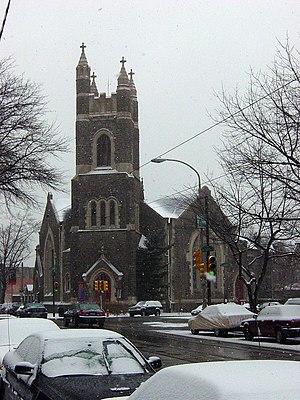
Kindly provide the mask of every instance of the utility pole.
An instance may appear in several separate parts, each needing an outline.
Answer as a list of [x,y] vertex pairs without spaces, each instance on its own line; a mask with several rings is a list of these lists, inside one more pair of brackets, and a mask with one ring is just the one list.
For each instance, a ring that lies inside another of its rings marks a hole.
[[21,282],[20,287],[21,285],[20,290],[20,301],[22,305],[24,301],[24,272],[23,267],[24,269],[23,263],[22,261],[21,266]]

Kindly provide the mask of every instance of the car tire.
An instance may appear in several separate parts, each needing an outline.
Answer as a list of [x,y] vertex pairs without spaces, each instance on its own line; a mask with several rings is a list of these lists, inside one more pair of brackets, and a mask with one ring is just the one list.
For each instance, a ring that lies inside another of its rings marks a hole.
[[141,316],[145,317],[146,315],[146,311],[144,310],[141,311]]
[[218,337],[222,337],[226,336],[228,332],[226,330],[220,329],[215,329],[214,332],[215,336]]
[[130,317],[134,317],[134,314],[133,313],[129,313]]
[[155,312],[155,316],[160,316],[160,310],[156,310]]
[[276,330],[275,334],[276,342],[282,344],[284,344],[286,340],[285,340],[286,338],[284,334],[281,329],[277,329],[279,330]]
[[199,334],[199,330],[197,329],[191,329],[191,333],[194,335],[195,335]]
[[79,327],[79,322],[77,318],[75,318],[74,323],[74,327],[77,328]]
[[64,326],[67,327],[69,326],[69,320],[65,318],[64,321]]
[[252,341],[254,337],[250,330],[249,326],[247,325],[246,324],[243,328],[243,330],[244,336],[246,340]]

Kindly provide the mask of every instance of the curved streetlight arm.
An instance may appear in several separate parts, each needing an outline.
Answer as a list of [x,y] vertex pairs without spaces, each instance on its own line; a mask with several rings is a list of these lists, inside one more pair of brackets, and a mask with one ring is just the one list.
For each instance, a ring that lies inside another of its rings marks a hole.
[[171,161],[180,163],[185,165],[191,169],[195,172],[198,178],[198,191],[200,191],[201,187],[201,180],[199,172],[192,166],[186,162],[181,160],[176,159],[162,158],[155,158],[151,160],[151,162],[156,163],[161,163],[167,161]]

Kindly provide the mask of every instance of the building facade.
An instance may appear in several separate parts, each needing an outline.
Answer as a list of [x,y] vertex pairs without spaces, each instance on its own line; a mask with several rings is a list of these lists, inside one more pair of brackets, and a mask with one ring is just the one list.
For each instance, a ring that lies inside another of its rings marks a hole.
[[[48,194],[45,210],[39,234],[39,243],[36,249],[36,260],[34,274],[34,296],[37,301],[68,303],[75,301],[90,301],[102,303],[103,307],[112,310],[120,310],[137,301],[136,291],[136,263],[137,251],[142,236],[163,228],[166,234],[163,245],[170,247],[166,255],[168,266],[168,274],[163,280],[167,290],[162,301],[166,307],[175,310],[189,310],[202,301],[206,282],[200,281],[198,273],[193,266],[193,252],[207,241],[205,234],[197,225],[195,211],[189,206],[176,218],[163,217],[144,202],[143,183],[140,178],[138,109],[137,92],[133,78],[132,69],[128,74],[125,67],[126,60],[122,58],[120,71],[117,81],[116,93],[109,95],[98,91],[95,73],[91,74],[91,70],[82,44],[80,57],[76,70],[76,171],[71,183],[71,195],[70,208],[61,216],[57,213],[52,194]],[[234,298],[234,290],[226,280],[225,273],[219,269],[216,282],[211,285],[211,301],[221,301],[225,298]],[[225,245],[210,231],[209,238],[219,265],[228,259],[228,253]],[[106,282],[107,290],[96,290],[95,282]]]

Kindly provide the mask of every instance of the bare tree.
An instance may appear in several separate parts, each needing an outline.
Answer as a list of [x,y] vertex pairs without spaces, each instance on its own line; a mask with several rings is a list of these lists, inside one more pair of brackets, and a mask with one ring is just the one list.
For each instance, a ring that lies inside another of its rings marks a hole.
[[[298,235],[296,222],[299,221],[300,167],[299,137],[300,129],[300,82],[298,73],[300,65],[287,41],[280,49],[272,66],[267,73],[256,74],[251,70],[249,87],[245,95],[241,96],[237,90],[232,96],[223,92],[219,97],[221,104],[218,120],[223,120],[226,130],[223,149],[218,152],[226,179],[222,185],[214,185],[217,202],[231,225],[224,231],[217,219],[211,218],[210,223],[216,225],[212,228],[230,247],[238,265],[240,277],[247,287],[251,309],[255,309],[260,288],[267,271],[267,266],[272,258],[290,255],[293,251],[291,245]],[[289,244],[283,247],[289,250],[282,253],[274,251],[274,245],[279,242]]]
[[26,213],[24,216],[10,217],[5,225],[1,224],[0,227],[0,303],[4,303],[4,300],[8,282],[11,274],[16,272],[16,269],[21,265],[22,261],[30,255],[31,249],[31,239],[33,234],[37,229],[37,224]]
[[68,147],[65,139],[61,138],[54,127],[46,122],[46,104],[38,85],[26,80],[22,77],[14,75],[12,60],[5,59],[0,61],[0,192],[7,204],[16,202],[17,200],[27,204],[36,204],[37,200],[32,189],[37,186],[58,189],[63,177],[56,167],[51,166],[51,157],[57,157],[59,153],[67,152]]
[[[280,44],[274,61],[266,73],[250,71],[250,81],[245,94],[241,95],[237,88],[232,96],[224,91],[218,97],[221,104],[221,108],[218,113],[217,121],[223,121],[226,128],[224,147],[227,154],[231,152],[231,163],[233,168],[247,170],[250,176],[262,171],[265,176],[269,176],[280,182],[283,187],[287,188],[286,194],[299,204],[300,184],[300,148],[299,144],[300,130],[300,53],[291,47],[287,38],[285,44]],[[248,152],[249,147],[254,150],[256,146],[260,153]]]

